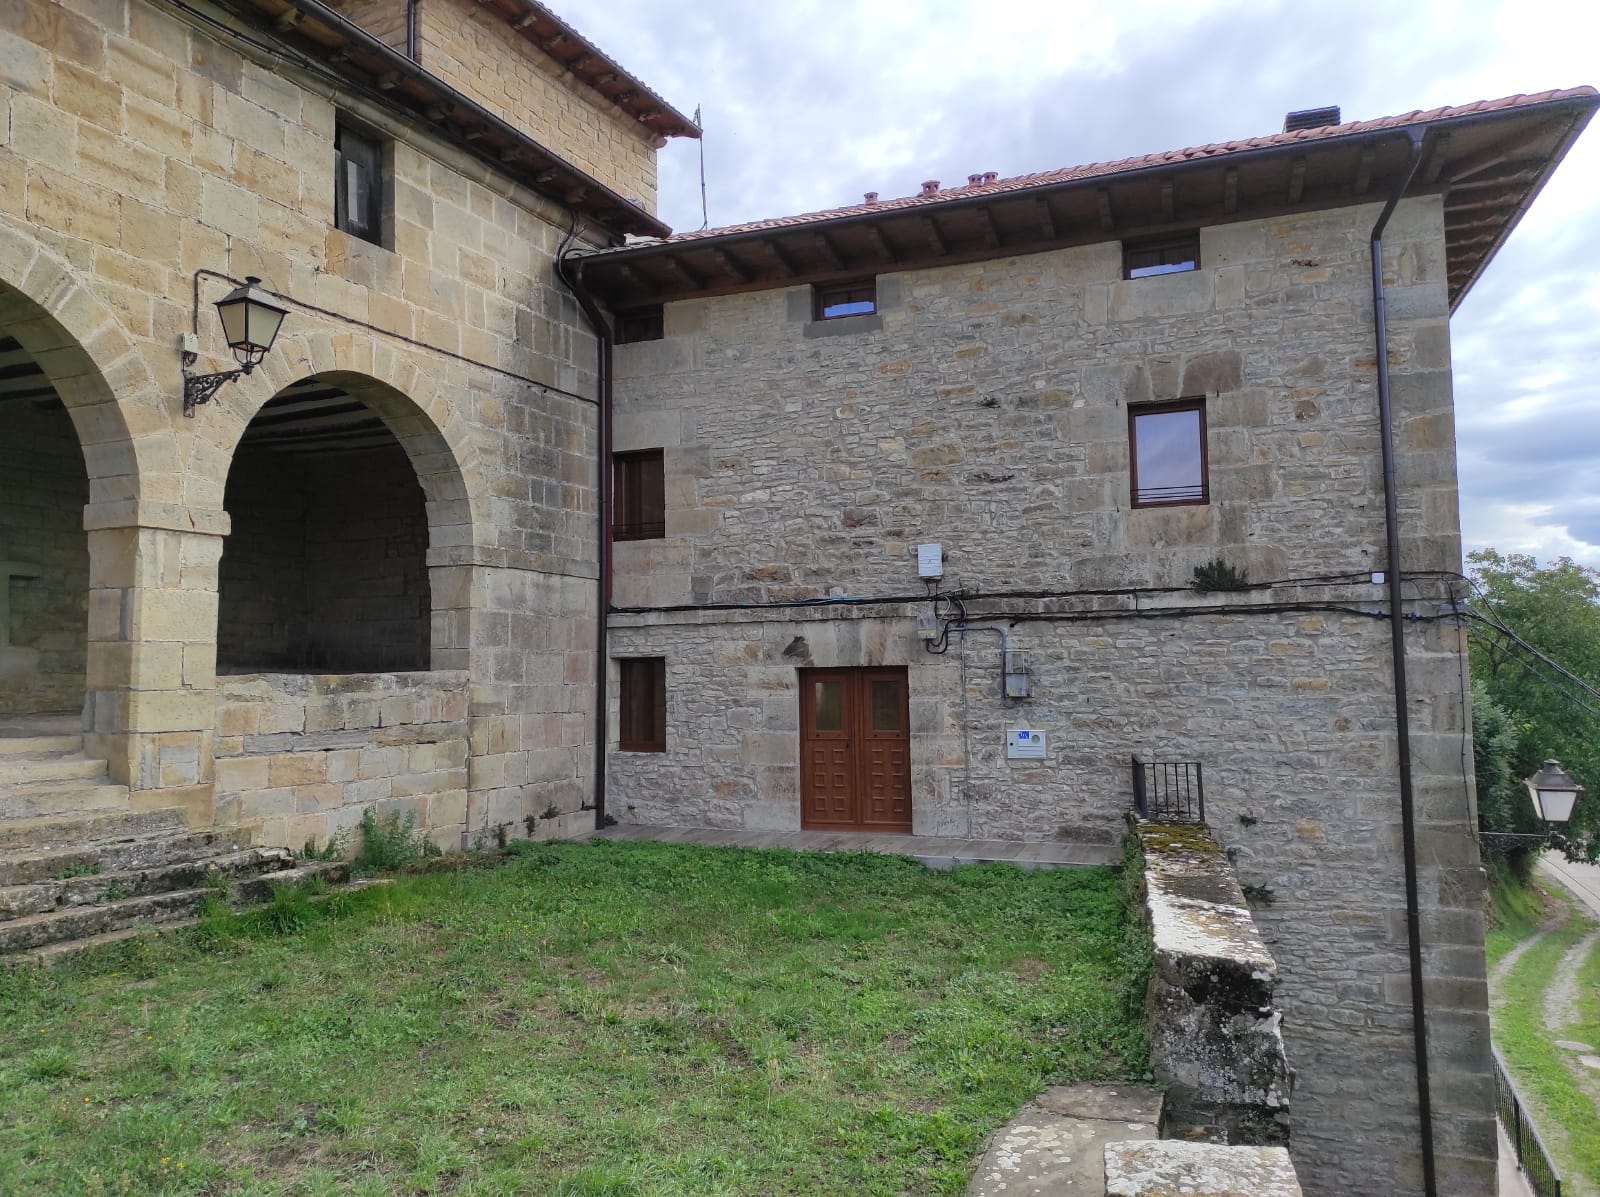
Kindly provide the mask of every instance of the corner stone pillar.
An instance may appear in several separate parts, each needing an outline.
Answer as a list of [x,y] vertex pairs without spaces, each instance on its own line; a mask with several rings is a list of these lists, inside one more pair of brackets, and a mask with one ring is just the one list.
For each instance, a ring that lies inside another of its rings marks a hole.
[[215,717],[218,565],[230,521],[226,512],[130,501],[91,504],[84,510],[90,557],[87,693],[85,707],[86,751],[107,761],[112,781],[129,786],[135,809],[183,807],[192,826],[213,822],[213,730]]

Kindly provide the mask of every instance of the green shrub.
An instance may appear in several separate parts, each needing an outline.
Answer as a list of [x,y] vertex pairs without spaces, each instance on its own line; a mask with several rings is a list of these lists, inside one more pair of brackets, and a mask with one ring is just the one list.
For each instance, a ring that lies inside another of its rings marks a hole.
[[395,811],[380,817],[372,806],[364,809],[358,829],[359,845],[353,864],[356,871],[365,873],[395,871],[427,857],[440,855],[440,849],[416,829],[415,813],[408,811],[403,815]]

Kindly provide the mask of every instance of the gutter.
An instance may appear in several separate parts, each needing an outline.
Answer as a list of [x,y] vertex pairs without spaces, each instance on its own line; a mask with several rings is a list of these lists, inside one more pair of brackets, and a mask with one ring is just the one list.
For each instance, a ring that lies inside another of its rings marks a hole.
[[[565,246],[556,254],[556,273],[572,292],[594,330],[597,340],[597,367],[599,398],[599,431],[597,560],[598,564],[595,675],[594,811],[596,831],[606,827],[606,782],[608,730],[608,632],[612,593],[612,486],[613,336],[610,324],[581,280],[586,259],[578,255],[568,255]],[[576,236],[576,221],[569,241]]]
[[1382,233],[1420,165],[1426,131],[1414,127],[1406,131],[1412,147],[1408,168],[1393,190],[1370,235],[1376,357],[1384,487],[1387,574],[1405,876],[1407,933],[1424,1193],[1428,1197],[1438,1197],[1431,1105],[1419,900],[1418,872],[1403,619],[1401,558],[1386,329],[1386,304],[1382,263]]

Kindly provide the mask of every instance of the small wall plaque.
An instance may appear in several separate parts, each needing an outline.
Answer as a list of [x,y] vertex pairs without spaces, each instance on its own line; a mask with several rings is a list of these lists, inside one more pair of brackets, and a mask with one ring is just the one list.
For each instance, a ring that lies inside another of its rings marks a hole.
[[1042,760],[1046,755],[1046,740],[1044,732],[1030,729],[1009,729],[1006,734],[1006,751],[1007,759]]

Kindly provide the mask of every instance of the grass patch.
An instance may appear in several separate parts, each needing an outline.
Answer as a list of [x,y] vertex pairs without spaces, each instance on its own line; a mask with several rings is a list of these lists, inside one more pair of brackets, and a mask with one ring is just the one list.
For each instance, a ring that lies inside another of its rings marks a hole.
[[1516,945],[1534,934],[1546,916],[1544,895],[1534,884],[1517,876],[1514,872],[1492,863],[1493,858],[1487,858],[1486,863],[1489,872],[1487,928],[1485,942],[1488,968],[1492,970],[1501,958]]
[[1505,1001],[1492,1024],[1492,1036],[1504,1056],[1520,1093],[1535,1111],[1536,1125],[1560,1130],[1561,1134],[1544,1136],[1560,1167],[1600,1186],[1600,1136],[1594,1135],[1595,1102],[1579,1088],[1568,1067],[1563,1049],[1555,1047],[1543,1023],[1543,997],[1563,956],[1594,926],[1575,906],[1564,922],[1520,958],[1500,988]]
[[504,867],[424,874],[310,904],[286,895],[255,917],[212,914],[189,935],[107,949],[58,971],[0,976],[0,1192],[202,1194],[540,1193],[569,1195],[960,1194],[985,1137],[1048,1082],[1142,1076],[1146,1048],[1122,978],[1142,966],[1113,872],[980,866],[940,874],[895,857],[742,851],[645,844],[518,844]]

